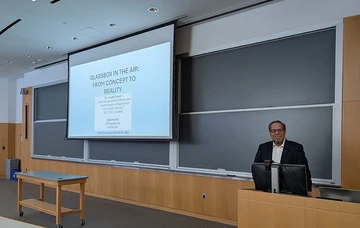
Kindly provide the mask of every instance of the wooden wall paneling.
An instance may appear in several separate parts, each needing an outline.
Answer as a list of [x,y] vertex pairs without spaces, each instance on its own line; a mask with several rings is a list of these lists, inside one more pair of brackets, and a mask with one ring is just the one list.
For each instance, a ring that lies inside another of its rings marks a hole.
[[[31,159],[32,139],[32,98],[33,96],[32,87],[28,87],[26,88],[28,91],[28,95],[23,95],[22,98],[22,134],[23,138],[22,145],[22,151],[21,166],[23,171],[30,170],[28,167]],[[28,108],[28,112],[27,121],[28,125],[26,126],[26,121],[25,117],[26,105]],[[25,132],[26,128],[27,127],[27,138]]]
[[216,205],[217,201],[216,196],[217,198],[216,190],[216,186],[217,178],[209,177],[203,177],[202,180],[202,193],[205,194],[206,198],[201,200],[203,201],[203,214],[216,217],[217,212],[217,208]]
[[41,170],[43,165],[44,165],[46,160],[36,159],[30,159],[30,157],[27,163],[27,167],[29,171],[36,171]]
[[204,201],[202,198],[202,194],[204,193],[204,189],[203,185],[206,181],[203,176],[199,176],[188,174],[173,174],[174,179],[173,184],[173,193],[174,191],[173,199],[173,207],[176,209],[187,211],[195,213],[204,214]]
[[109,192],[110,196],[116,197],[119,198],[123,198],[123,169],[120,168],[110,167],[109,172],[110,172],[109,175],[111,177],[109,181],[110,182],[109,187],[110,188]]
[[242,180],[241,183],[241,189],[255,189],[255,183],[252,181]]
[[360,145],[359,140],[360,132],[358,128],[360,127],[360,119],[358,118],[360,109],[360,91],[358,88],[360,84],[360,16],[355,16],[344,19],[344,35],[343,58],[343,112],[342,116],[343,120],[342,125],[342,188],[360,189],[360,181],[356,174],[360,172]]
[[155,204],[155,173],[154,171],[142,170],[138,170],[138,181],[137,186],[138,190],[138,194],[137,201],[147,203],[151,204]]
[[[40,162],[39,159],[31,159],[31,165],[32,166],[28,167],[28,170],[34,171],[38,170],[38,165],[39,167],[38,163]],[[22,164],[22,168],[24,165],[25,164]],[[24,169],[23,171],[25,171]]]
[[21,123],[17,123],[15,126],[15,158],[19,159],[23,158],[21,157],[22,155],[22,143],[21,139],[22,131],[22,125]]
[[85,175],[88,176],[88,180],[86,184],[86,191],[92,192],[93,193],[97,193],[97,187],[98,183],[96,183],[96,172],[95,165],[86,164],[85,167]]
[[189,175],[181,174],[175,174],[174,172],[173,177],[173,204],[174,208],[177,209],[187,211],[193,211],[193,201],[194,187],[193,176]]
[[56,162],[54,166],[54,172],[62,172],[62,166],[64,162],[60,161],[56,161]]
[[0,177],[5,177],[6,175],[6,160],[8,157],[8,123],[0,123]]
[[55,167],[56,161],[51,160],[47,160],[46,163],[45,168],[46,166],[45,170],[49,171],[53,171],[53,172],[55,171]]
[[[28,105],[28,135],[26,140],[24,141],[29,145],[28,149],[27,154],[27,164],[31,163],[32,145],[32,123],[33,117],[32,112],[33,114],[32,103],[32,88],[29,88],[29,94],[27,97],[26,101]],[[43,161],[42,163],[39,162],[41,168],[39,169],[44,169],[44,165]]]
[[[174,172],[173,177],[173,208],[180,210],[182,210],[183,206],[182,207],[183,202],[182,204],[183,199],[182,198],[184,193],[182,192],[181,187],[182,189],[181,183],[182,179],[186,180],[185,179],[182,175],[176,174]],[[187,184],[183,182],[184,185]],[[191,183],[186,183],[188,184],[190,184]]]
[[[186,184],[185,180],[188,180],[183,176],[185,175],[182,175],[174,173],[173,176],[173,208],[175,209],[182,210],[183,208],[183,197],[184,193],[182,190],[182,186],[181,182],[184,185],[188,184],[188,188],[190,184],[189,180]],[[189,196],[189,193],[188,194]]]
[[354,17],[344,18],[344,32],[343,59],[343,101],[360,101],[360,91],[358,88],[360,84],[360,22],[360,16],[352,16]]
[[8,158],[15,158],[15,145],[16,137],[15,133],[16,125],[15,123],[9,123],[8,126]]
[[138,170],[134,169],[124,169],[123,172],[123,182],[124,186],[123,189],[124,199],[132,200],[134,201],[138,201],[138,193],[139,189],[138,186],[139,174]]
[[203,193],[205,193],[205,191],[203,191],[207,188],[204,185],[204,183],[206,183],[205,177],[204,176],[200,176],[188,174],[185,175],[189,177],[188,178],[192,179],[192,198],[190,198],[189,202],[191,202],[189,209],[191,209],[189,211],[200,214],[204,214],[204,200],[202,197]]
[[61,162],[58,164],[60,172],[64,173],[68,173],[69,172],[68,167],[69,162]]
[[0,177],[5,177],[6,175],[6,159],[15,157],[15,124],[11,123],[0,123]]
[[[37,170],[47,170],[47,167],[52,167],[49,165],[49,161],[50,162],[52,161],[46,160],[39,159],[38,163],[38,167],[39,169]],[[30,159],[29,163],[30,165],[31,166],[33,159]]]
[[95,168],[95,178],[93,181],[96,183],[97,187],[96,192],[103,195],[110,196],[110,179],[113,178],[113,177],[110,172],[110,166],[97,165],[92,167]]
[[155,204],[161,206],[172,208],[173,208],[173,197],[174,191],[173,186],[174,188],[173,179],[173,173],[168,172],[164,172],[158,171],[159,172],[155,172]]
[[[47,164],[47,160],[38,159],[37,164],[37,170],[46,170]],[[32,167],[32,161],[35,160],[30,158],[28,162],[29,167],[33,168]]]
[[227,179],[221,178],[217,178],[216,181],[216,195],[217,193],[216,200],[216,215],[217,217],[231,220],[237,221],[237,193],[238,189],[241,189],[242,185],[242,181],[238,180]]
[[359,115],[360,111],[360,101],[353,102],[343,102],[343,128],[342,137],[343,135],[342,144],[342,187],[346,188],[355,189],[360,189],[360,180],[359,176],[360,170],[360,123]]

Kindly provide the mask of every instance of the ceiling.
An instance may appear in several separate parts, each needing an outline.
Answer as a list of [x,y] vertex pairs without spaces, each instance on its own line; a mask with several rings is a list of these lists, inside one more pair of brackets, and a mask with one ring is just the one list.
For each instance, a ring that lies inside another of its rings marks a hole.
[[[22,20],[0,35],[0,77],[11,78],[20,78],[27,72],[33,71],[37,67],[65,59],[67,53],[113,39],[176,19],[180,18],[179,24],[184,26],[210,17],[228,12],[261,2],[268,2],[263,0],[135,0],[61,0],[52,5],[50,0],[0,0],[0,31],[18,19]],[[152,14],[147,10],[151,7],[157,7],[160,11]],[[117,27],[109,27],[108,23],[114,23]],[[46,49],[47,45],[53,49]],[[73,40],[74,36],[78,40]]]

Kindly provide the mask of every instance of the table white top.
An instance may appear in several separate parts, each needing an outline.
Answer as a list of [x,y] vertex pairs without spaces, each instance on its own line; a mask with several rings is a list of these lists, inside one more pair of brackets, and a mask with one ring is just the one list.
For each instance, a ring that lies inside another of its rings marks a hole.
[[19,221],[11,219],[10,219],[3,217],[0,216],[0,227],[8,228],[6,227],[13,228],[46,228],[44,227],[43,227],[26,223]]

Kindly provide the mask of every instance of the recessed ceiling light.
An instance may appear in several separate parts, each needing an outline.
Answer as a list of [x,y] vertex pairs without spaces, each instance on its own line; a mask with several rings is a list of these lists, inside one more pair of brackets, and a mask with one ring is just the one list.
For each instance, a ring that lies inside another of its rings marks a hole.
[[46,46],[45,49],[49,49],[49,50],[53,48],[50,46]]
[[30,0],[34,2],[37,0]]
[[38,59],[38,62],[42,62],[44,60],[42,59]]
[[33,60],[32,64],[36,64],[35,60],[34,62]]
[[147,10],[151,13],[155,13],[159,12],[159,9],[156,7],[151,7]]
[[33,57],[30,55],[24,55],[25,57],[29,58]]
[[12,64],[14,62],[11,61],[7,61],[8,64]]
[[72,37],[72,41],[73,39],[74,41],[79,39],[76,37]]
[[108,26],[111,27],[116,27],[117,25],[113,23],[109,23]]

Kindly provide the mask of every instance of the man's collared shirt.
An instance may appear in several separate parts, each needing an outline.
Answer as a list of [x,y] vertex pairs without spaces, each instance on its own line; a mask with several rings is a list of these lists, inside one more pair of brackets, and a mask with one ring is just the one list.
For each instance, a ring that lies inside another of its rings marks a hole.
[[280,163],[283,150],[285,142],[285,138],[280,146],[278,146],[273,142],[272,159],[274,162],[279,163]]

